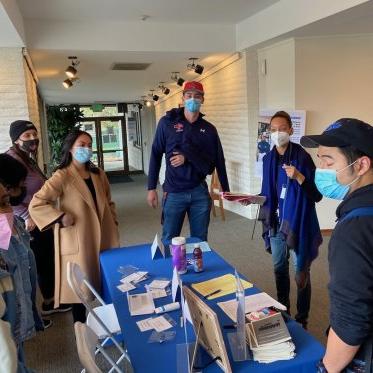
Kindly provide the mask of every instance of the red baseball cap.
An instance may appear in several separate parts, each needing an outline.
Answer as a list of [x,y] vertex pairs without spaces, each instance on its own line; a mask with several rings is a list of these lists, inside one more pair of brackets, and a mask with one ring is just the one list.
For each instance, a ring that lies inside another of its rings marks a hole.
[[188,91],[195,91],[199,93],[204,94],[204,91],[203,86],[200,82],[194,81],[187,81],[189,82],[185,82],[183,90],[183,94],[184,93]]

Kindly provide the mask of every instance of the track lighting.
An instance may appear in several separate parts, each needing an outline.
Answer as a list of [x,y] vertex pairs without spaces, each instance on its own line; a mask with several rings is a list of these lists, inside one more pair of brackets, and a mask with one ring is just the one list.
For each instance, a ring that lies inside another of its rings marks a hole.
[[175,81],[179,86],[183,86],[183,85],[185,81],[184,79],[179,76],[179,72],[172,72],[171,75],[171,80]]
[[73,82],[69,79],[65,79],[67,80],[64,80],[62,84],[64,87],[65,88],[67,89],[73,86]]
[[187,65],[187,69],[190,70],[194,71],[196,73],[201,75],[203,73],[204,67],[204,66],[197,64],[195,64],[195,61],[199,59],[198,58],[192,57],[193,58],[189,58],[189,62],[190,61]]
[[164,83],[166,82],[159,82],[159,87],[161,90],[163,94],[168,95],[170,93],[170,89],[164,86]]
[[148,107],[151,107],[152,106],[152,102],[148,99],[147,100],[147,96],[143,95],[144,96],[141,96],[143,104]]
[[65,73],[68,77],[69,78],[75,78],[77,74],[77,71],[76,66],[78,66],[80,62],[77,58],[76,56],[69,56],[68,59],[71,60],[71,64],[69,65],[65,71]]
[[150,90],[151,93],[149,95],[151,98],[152,96],[153,101],[158,101],[159,97],[159,96],[154,94],[153,91],[154,93],[154,89]]

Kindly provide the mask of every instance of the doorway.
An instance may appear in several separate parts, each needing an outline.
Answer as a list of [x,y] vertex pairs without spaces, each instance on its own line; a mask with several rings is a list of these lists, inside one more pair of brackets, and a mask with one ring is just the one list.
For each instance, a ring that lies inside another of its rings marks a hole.
[[128,175],[129,173],[128,153],[125,117],[102,117],[84,118],[80,120],[81,129],[87,132],[91,135],[93,140],[92,149],[93,153],[92,162],[96,165],[104,170],[107,174]]

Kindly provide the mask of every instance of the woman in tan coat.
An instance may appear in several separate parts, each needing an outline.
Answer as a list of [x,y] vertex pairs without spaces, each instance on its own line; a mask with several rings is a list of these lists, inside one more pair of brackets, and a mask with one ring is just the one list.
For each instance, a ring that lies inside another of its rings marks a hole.
[[67,261],[78,263],[96,289],[100,289],[100,278],[99,255],[102,250],[119,247],[119,241],[118,224],[114,204],[111,200],[110,187],[105,173],[94,165],[90,160],[92,156],[92,137],[87,133],[79,130],[75,130],[66,137],[62,151],[62,160],[55,173],[34,196],[29,207],[30,215],[41,231],[55,224],[55,308],[61,304],[73,303],[73,315],[74,321],[85,322],[85,308],[74,294],[68,284],[67,279]]

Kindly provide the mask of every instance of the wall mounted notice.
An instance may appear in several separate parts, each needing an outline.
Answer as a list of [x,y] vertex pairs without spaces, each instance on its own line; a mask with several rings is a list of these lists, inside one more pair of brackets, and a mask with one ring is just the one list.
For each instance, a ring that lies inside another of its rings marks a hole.
[[[255,176],[260,177],[262,176],[262,160],[265,155],[272,149],[273,145],[271,142],[270,131],[270,119],[278,110],[267,109],[269,110],[262,110],[259,112],[257,144],[256,155]],[[302,110],[295,110],[293,111],[287,111],[291,117],[293,128],[293,134],[290,138],[292,142],[300,144],[300,139],[305,133],[306,111]]]

